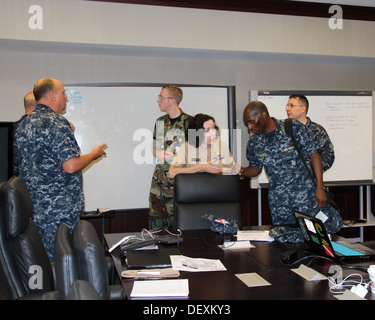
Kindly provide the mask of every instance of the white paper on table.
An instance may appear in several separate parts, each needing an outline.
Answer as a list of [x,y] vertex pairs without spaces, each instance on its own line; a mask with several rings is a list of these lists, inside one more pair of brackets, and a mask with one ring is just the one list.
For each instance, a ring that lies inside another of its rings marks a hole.
[[301,264],[299,268],[295,269],[290,269],[308,281],[327,280],[327,277],[318,272],[313,269],[308,267],[303,264]]
[[134,281],[133,288],[130,297],[134,298],[147,297],[188,297],[189,293],[188,279],[175,279],[171,280],[150,280],[140,281],[138,280]]
[[334,297],[338,299],[339,300],[368,300],[357,295],[349,290],[345,290],[343,294],[334,295]]
[[259,275],[256,273],[247,273],[243,274],[235,274],[236,278],[237,277],[249,287],[267,286],[271,285],[271,284]]
[[250,243],[250,241],[246,240],[248,241],[236,241],[224,242],[223,245],[219,245],[219,247],[223,250],[237,250],[254,248],[255,246]]
[[170,256],[172,267],[174,270],[194,272],[222,271],[226,271],[227,270],[220,260],[216,259],[192,258],[186,256],[180,255],[172,255]]
[[271,242],[275,240],[270,236],[269,235],[269,231],[267,230],[245,230],[241,231],[237,231],[237,241],[243,241],[247,240],[252,241],[262,241]]

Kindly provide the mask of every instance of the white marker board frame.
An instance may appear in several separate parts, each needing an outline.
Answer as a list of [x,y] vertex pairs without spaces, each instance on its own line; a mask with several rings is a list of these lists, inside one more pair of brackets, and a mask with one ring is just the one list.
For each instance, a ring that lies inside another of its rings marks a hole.
[[[325,185],[364,185],[373,183],[373,113],[372,109],[373,101],[373,96],[371,91],[281,91],[259,90],[254,95],[254,91],[250,91],[250,100],[258,100],[263,102],[268,108],[270,116],[280,119],[284,119],[287,117],[285,108],[290,94],[302,94],[306,96],[309,101],[308,117],[313,121],[323,126],[328,133],[335,149],[335,161],[332,167],[324,173],[324,179]],[[258,187],[264,187],[268,185],[268,178],[263,171],[257,180],[252,182],[252,186],[258,184]]]
[[[75,135],[83,155],[90,152],[93,147],[103,142],[108,142],[107,155],[87,168],[83,171],[85,200],[85,211],[91,211],[100,208],[108,208],[123,211],[148,208],[148,201],[152,175],[157,160],[152,155],[152,135],[156,119],[165,114],[158,109],[157,98],[164,84],[139,84],[113,83],[111,84],[73,84],[65,85],[66,92],[68,97],[67,109],[65,117],[76,126]],[[180,106],[184,112],[193,116],[198,113],[205,113],[214,117],[221,131],[222,137],[228,144],[231,150],[233,145],[232,131],[235,126],[235,86],[208,86],[176,84],[183,89],[184,96]]]

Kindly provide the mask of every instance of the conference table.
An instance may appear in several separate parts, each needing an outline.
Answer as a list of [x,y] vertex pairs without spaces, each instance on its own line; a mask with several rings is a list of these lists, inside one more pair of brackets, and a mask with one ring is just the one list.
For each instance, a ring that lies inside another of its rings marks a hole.
[[[188,272],[180,271],[179,279],[188,279],[189,287],[189,296],[182,299],[199,300],[336,300],[335,295],[330,292],[328,280],[309,281],[292,270],[299,269],[301,263],[312,268],[321,274],[327,276],[332,262],[324,259],[314,259],[310,265],[311,259],[302,259],[307,256],[304,244],[297,244],[273,242],[255,241],[250,242],[255,247],[240,249],[224,250],[218,246],[223,243],[223,235],[206,230],[188,230],[182,232],[183,241],[179,244],[159,245],[159,251],[167,247],[177,247],[182,255],[193,258],[219,259],[227,270],[210,272]],[[119,247],[111,252],[117,272],[122,281],[126,295],[129,299],[133,285],[136,280],[121,278],[121,271],[128,269]],[[267,285],[249,287],[235,275],[254,273],[267,281]],[[281,256],[290,250],[295,250],[302,262],[292,265],[286,265],[281,262]],[[362,273],[364,278],[368,277],[364,270],[368,265],[372,264],[371,261],[352,262],[356,266],[363,267],[362,271],[342,267],[343,277],[355,273]],[[122,233],[104,234],[108,248],[123,238],[126,234]],[[364,297],[369,300],[375,299],[375,295],[370,292]]]

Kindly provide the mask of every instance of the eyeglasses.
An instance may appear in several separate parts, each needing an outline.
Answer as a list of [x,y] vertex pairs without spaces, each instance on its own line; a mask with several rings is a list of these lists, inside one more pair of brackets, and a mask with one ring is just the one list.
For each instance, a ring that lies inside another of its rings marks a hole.
[[169,99],[173,99],[173,97],[164,97],[160,95],[158,95],[158,99],[162,100]]
[[297,106],[304,106],[300,104],[296,105],[289,103],[291,104],[287,104],[286,107],[290,107],[293,108]]

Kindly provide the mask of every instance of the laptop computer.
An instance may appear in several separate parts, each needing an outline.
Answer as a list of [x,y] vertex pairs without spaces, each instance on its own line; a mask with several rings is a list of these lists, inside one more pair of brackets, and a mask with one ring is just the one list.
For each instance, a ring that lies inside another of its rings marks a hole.
[[309,251],[317,254],[322,255],[334,260],[355,259],[366,259],[375,258],[375,250],[374,250],[358,243],[349,243],[345,241],[331,241],[323,223],[320,219],[303,214],[299,212],[295,212],[295,216],[303,235]]
[[170,258],[170,255],[179,255],[181,254],[178,248],[161,248],[163,249],[139,250],[130,250],[126,252],[126,260],[128,269],[146,269],[163,268],[167,268],[172,266]]

